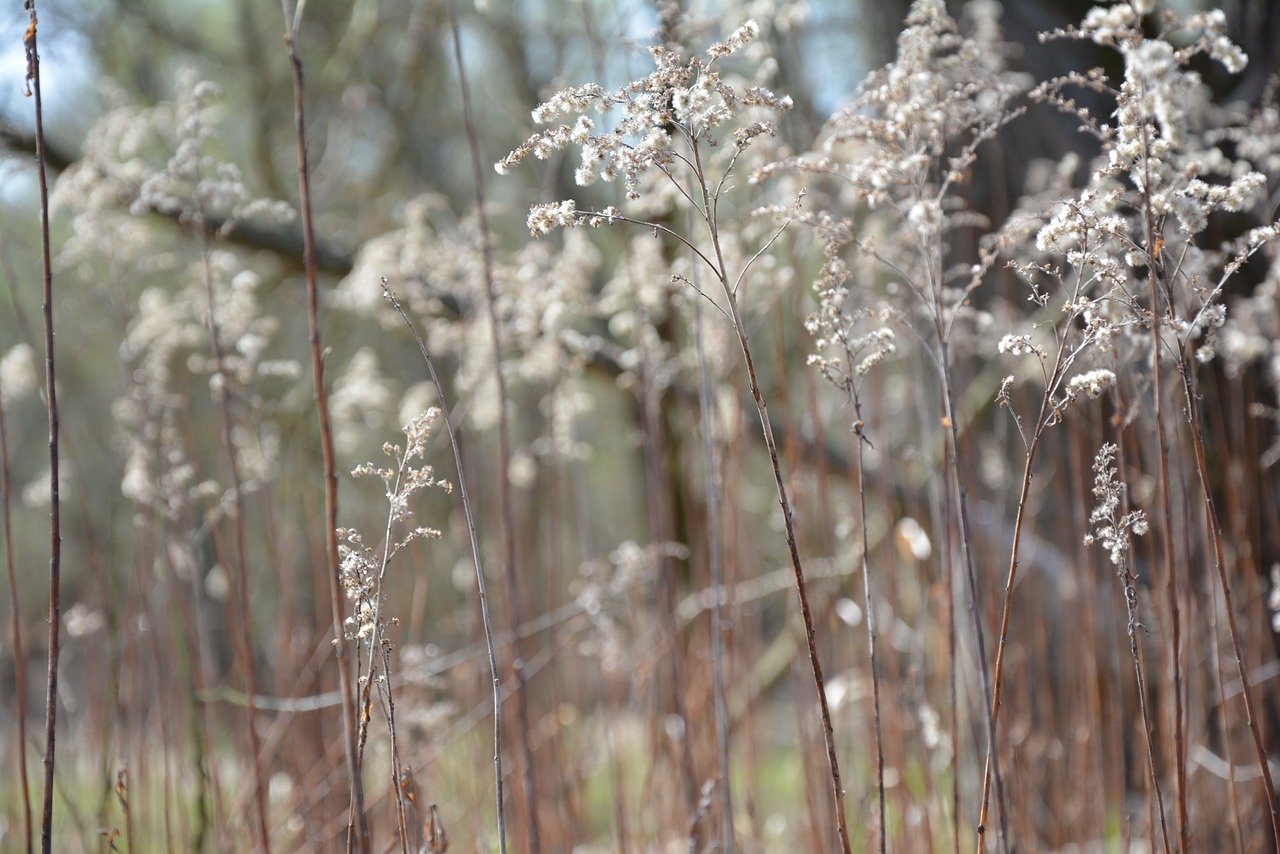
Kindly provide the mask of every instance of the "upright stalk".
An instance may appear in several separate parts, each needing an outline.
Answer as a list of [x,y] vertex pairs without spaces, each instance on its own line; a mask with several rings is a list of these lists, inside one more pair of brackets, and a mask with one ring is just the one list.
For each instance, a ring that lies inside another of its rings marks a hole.
[[[723,569],[721,561],[718,469],[712,436],[712,413],[709,397],[709,382],[705,354],[701,302],[694,300],[694,330],[699,381],[698,393],[702,430],[707,516],[708,557],[713,598],[711,618],[711,635],[714,706],[718,772],[720,778],[721,820],[721,836],[720,847],[724,854],[734,854],[733,805],[730,777],[729,730],[724,684]],[[694,263],[695,283],[698,266]]]
[[231,476],[235,510],[236,582],[236,648],[245,682],[246,702],[246,724],[255,795],[255,817],[258,833],[258,843],[264,854],[270,854],[270,830],[267,818],[267,786],[263,775],[260,740],[257,730],[257,711],[254,704],[257,688],[252,651],[245,527],[245,503],[240,473],[239,458],[234,438],[224,351],[220,337],[210,255],[212,248],[202,203],[198,219],[203,245],[203,270],[209,307],[209,323],[210,339],[218,381],[214,393],[221,417],[221,430]]
[[42,255],[42,300],[45,353],[45,389],[47,402],[50,498],[50,547],[47,675],[43,803],[41,847],[43,854],[52,852],[52,835],[60,629],[60,550],[61,546],[58,442],[59,426],[56,386],[51,260],[47,177],[37,38],[37,15],[34,0],[25,0],[30,22],[24,37],[27,62],[27,94],[34,96],[36,154],[39,193]]
[[863,423],[861,398],[856,384],[851,378],[849,388],[850,398],[854,406],[855,420],[854,432],[857,449],[855,456],[855,466],[858,512],[861,532],[860,567],[863,578],[864,617],[866,625],[872,689],[876,759],[877,799],[879,826],[879,853],[885,854],[887,847],[887,833],[884,772],[885,763],[881,715],[880,682],[878,673],[876,636],[874,612],[869,575],[870,568],[865,479],[865,446],[870,443],[863,433]]
[[383,282],[385,296],[414,336],[428,370],[439,400],[442,417],[454,456],[458,479],[459,490],[467,523],[492,684],[493,729],[496,817],[500,854],[506,854],[507,850],[504,810],[504,789],[501,753],[501,687],[496,658],[494,635],[473,509],[466,483],[461,453],[444,390],[425,342],[394,296],[384,277]]
[[344,634],[344,600],[341,582],[337,530],[338,503],[336,467],[325,380],[318,309],[316,252],[310,192],[302,65],[297,49],[297,35],[305,0],[299,0],[292,15],[288,9],[289,0],[281,0],[286,29],[285,41],[292,72],[296,142],[298,154],[298,181],[304,245],[304,263],[308,310],[309,338],[314,388],[320,432],[325,491],[325,539],[336,659],[342,704],[346,765],[350,788],[350,799],[346,849],[349,854],[357,849],[367,854],[371,845],[368,824],[364,811],[364,793],[360,769],[356,760],[356,735],[355,702]]
[[988,739],[986,763],[983,774],[983,792],[978,823],[976,848],[979,854],[985,849],[991,778],[995,780],[996,798],[1000,807],[1000,836],[1002,848],[1008,849],[1008,832],[1002,776],[997,747],[996,715],[979,599],[968,511],[968,499],[959,464],[959,427],[952,376],[947,324],[942,299],[941,249],[928,260],[932,299],[932,318],[938,341],[937,359],[942,395],[942,420],[944,428],[943,452],[946,457],[944,471],[951,481],[947,483],[948,499],[955,501],[957,531],[979,664],[978,671],[985,704],[983,716]]
[[1162,546],[1171,629],[1170,650],[1174,700],[1174,720],[1173,731],[1175,774],[1175,795],[1177,803],[1180,850],[1188,851],[1188,810],[1185,779],[1184,713],[1182,695],[1180,610],[1177,599],[1177,576],[1173,537],[1173,505],[1171,496],[1168,441],[1165,429],[1161,356],[1162,346],[1159,262],[1159,251],[1163,236],[1158,233],[1150,192],[1151,181],[1149,128],[1143,126],[1143,210],[1146,246],[1148,254],[1147,264],[1151,319],[1151,356],[1152,390],[1157,441]]
[[517,736],[514,743],[520,760],[526,838],[528,854],[540,854],[540,835],[535,792],[526,682],[519,630],[520,622],[519,591],[517,581],[514,511],[510,480],[510,454],[509,420],[505,379],[502,368],[501,332],[493,270],[492,238],[485,205],[484,174],[467,73],[463,57],[456,3],[450,0],[447,4],[463,109],[464,123],[472,165],[477,220],[480,233],[487,314],[499,411],[498,416],[499,464],[498,485],[503,548],[503,563],[513,683],[512,696],[515,702]]
[[715,259],[713,268],[721,285],[747,373],[752,396],[761,424],[762,434],[769,452],[777,496],[782,511],[787,544],[794,574],[801,613],[805,628],[807,649],[818,701],[835,807],[837,832],[843,854],[851,854],[851,849],[837,751],[821,663],[816,642],[816,627],[807,593],[807,587],[795,532],[794,510],[787,493],[765,399],[759,384],[744,321],[740,311],[735,287],[728,274],[722,251],[714,204],[705,176],[698,141],[695,137],[690,144],[702,199],[702,211],[706,219]]
[[[1280,814],[1266,746],[1263,740],[1255,711],[1252,690],[1235,616],[1231,590],[1226,573],[1226,562],[1221,529],[1209,482],[1209,473],[1197,399],[1189,367],[1185,358],[1180,355],[1180,368],[1203,502],[1213,549],[1215,568],[1224,599],[1224,606],[1238,674],[1241,681],[1241,691],[1247,722],[1255,749],[1269,812],[1269,818],[1276,850],[1280,854]],[[1231,780],[1235,772],[1230,770]]]

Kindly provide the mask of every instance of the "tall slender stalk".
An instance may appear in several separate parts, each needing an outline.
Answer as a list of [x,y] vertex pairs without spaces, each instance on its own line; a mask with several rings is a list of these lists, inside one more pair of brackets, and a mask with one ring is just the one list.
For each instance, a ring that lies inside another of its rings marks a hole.
[[257,730],[257,711],[252,698],[258,693],[252,651],[245,525],[245,504],[240,471],[239,456],[234,439],[224,352],[218,321],[211,260],[212,245],[205,220],[202,201],[198,219],[203,245],[202,263],[209,309],[208,323],[217,381],[214,394],[220,415],[222,438],[227,455],[234,499],[235,515],[234,525],[236,554],[235,643],[245,684],[246,702],[246,725],[255,798],[255,817],[258,833],[258,843],[264,854],[270,853],[270,830],[267,817],[267,786],[263,774],[260,740]]
[[[1170,483],[1168,439],[1166,435],[1161,355],[1163,347],[1160,292],[1162,283],[1159,274],[1159,245],[1164,237],[1158,233],[1150,192],[1151,182],[1150,163],[1152,156],[1149,126],[1143,125],[1143,186],[1142,197],[1146,247],[1149,254],[1147,269],[1150,305],[1152,393],[1158,457],[1162,553],[1164,566],[1171,632],[1169,653],[1173,678],[1174,716],[1173,735],[1175,770],[1175,794],[1179,819],[1178,830],[1181,851],[1187,851],[1188,814],[1185,780],[1184,716],[1182,694],[1180,610],[1177,599],[1177,564],[1173,539],[1173,506]],[[1161,818],[1162,830],[1165,821],[1162,810]],[[1165,836],[1166,851],[1169,843]]]
[[[723,599],[724,591],[720,540],[719,474],[712,433],[712,413],[709,397],[710,382],[706,363],[701,302],[694,300],[694,330],[698,376],[698,396],[702,431],[707,517],[708,558],[713,598],[711,617],[711,636],[715,725],[718,773],[720,778],[721,820],[721,836],[720,847],[724,854],[734,854],[733,803],[731,786],[728,714],[725,696]],[[695,264],[694,285],[697,280]]]
[[818,702],[834,802],[837,833],[843,854],[850,854],[851,850],[839,764],[824,677],[816,640],[816,626],[808,598],[808,591],[796,536],[794,510],[788,495],[765,399],[758,380],[744,320],[740,310],[735,283],[730,277],[724,259],[716,213],[718,199],[713,200],[702,161],[699,140],[695,137],[690,140],[692,162],[701,194],[701,209],[712,246],[714,261],[711,265],[721,286],[748,377],[750,389],[770,458],[778,501],[782,512],[787,544],[793,570],[806,637],[806,644]]
[[36,157],[40,204],[40,220],[42,259],[42,300],[45,355],[45,387],[48,421],[50,509],[49,513],[50,539],[47,676],[42,832],[41,851],[48,854],[52,851],[52,837],[61,607],[60,598],[61,547],[58,436],[59,420],[56,391],[53,304],[48,192],[37,33],[37,16],[35,0],[25,0],[30,22],[24,37],[27,63],[27,94],[34,96]]
[[[1241,692],[1247,722],[1256,752],[1276,850],[1280,853],[1280,814],[1267,751],[1257,719],[1250,680],[1234,612],[1231,589],[1226,572],[1226,559],[1222,539],[1221,526],[1210,486],[1208,466],[1198,401],[1189,366],[1185,357],[1179,352],[1179,365],[1202,498],[1213,551],[1215,569],[1224,600],[1224,606],[1238,674],[1241,681]],[[1229,775],[1234,778],[1234,765]]]
[[540,854],[540,832],[536,802],[526,679],[519,635],[520,607],[516,560],[514,508],[510,479],[510,449],[508,400],[502,364],[501,331],[493,269],[492,236],[486,209],[484,171],[467,73],[463,55],[459,23],[455,0],[449,0],[447,5],[463,110],[464,124],[472,166],[477,220],[480,234],[486,307],[498,404],[498,490],[503,548],[503,573],[507,602],[506,614],[510,639],[510,668],[513,679],[512,696],[515,703],[516,727],[515,749],[519,754],[527,849],[530,854]]
[[281,0],[286,29],[285,41],[292,73],[296,143],[298,154],[298,180],[304,244],[304,261],[312,371],[321,442],[325,491],[325,510],[324,525],[335,655],[342,701],[345,753],[350,795],[346,850],[368,852],[371,846],[368,823],[364,810],[363,782],[356,758],[356,725],[353,689],[346,643],[343,639],[345,606],[340,578],[340,563],[337,534],[338,499],[336,467],[325,380],[318,300],[316,250],[311,202],[304,100],[303,69],[297,46],[297,36],[306,0],[299,0],[291,15],[288,0]]
[[[1127,619],[1126,630],[1129,638],[1130,656],[1134,667],[1136,691],[1140,712],[1148,764],[1148,778],[1155,796],[1156,822],[1160,830],[1163,850],[1167,854],[1171,851],[1163,795],[1156,764],[1152,719],[1147,703],[1147,682],[1138,643],[1138,634],[1143,627],[1139,619],[1139,603],[1135,576],[1130,568],[1127,556],[1125,562],[1115,569],[1122,584],[1125,600]],[[1126,467],[1123,446],[1119,450],[1119,470],[1124,471]]]
[[879,825],[878,851],[886,853],[888,828],[886,818],[884,771],[885,761],[881,714],[880,680],[877,659],[877,641],[874,612],[869,575],[870,571],[869,540],[867,520],[865,472],[865,446],[871,444],[863,432],[862,401],[856,383],[851,380],[848,388],[855,415],[854,431],[857,448],[855,455],[855,469],[858,514],[861,533],[860,568],[863,582],[864,616],[867,632],[869,667],[871,673],[876,761],[877,802]]
[[1178,807],[1179,824],[1178,832],[1182,842],[1181,850],[1186,850],[1187,815],[1185,789],[1185,751],[1183,741],[1183,719],[1180,641],[1180,611],[1177,601],[1177,573],[1172,532],[1173,516],[1168,459],[1169,451],[1164,422],[1163,392],[1162,388],[1158,308],[1153,272],[1151,285],[1153,342],[1153,394],[1157,437],[1158,479],[1162,523],[1161,532],[1163,561],[1166,574],[1166,589],[1171,627],[1169,655],[1173,677],[1174,715],[1173,731],[1175,774],[1175,797]]
[[[949,350],[942,304],[940,270],[931,270],[932,293],[934,298],[933,317],[939,347],[937,355],[942,392],[942,419],[945,427],[944,450],[946,457],[945,470],[949,502],[954,499],[958,539],[977,651],[979,676],[985,702],[983,715],[987,738],[987,750],[983,776],[983,792],[977,829],[977,851],[983,852],[987,830],[986,823],[990,799],[990,783],[994,778],[1000,817],[1000,837],[1002,849],[1008,850],[1008,819],[998,750],[994,691],[987,659],[986,640],[979,601],[968,508],[968,495],[959,465],[959,428]],[[936,259],[940,268],[941,255]]]
[[436,391],[457,469],[459,490],[467,522],[492,683],[493,728],[496,817],[500,854],[506,854],[507,846],[504,811],[504,789],[501,750],[501,686],[495,651],[496,647],[473,508],[467,487],[461,453],[446,396],[426,343],[393,294],[384,277],[383,282],[384,294],[414,336]]
[[[998,721],[1003,695],[1003,679],[1013,602],[1013,593],[1019,570],[1023,532],[1025,527],[1036,458],[1047,429],[1061,421],[1062,412],[1055,400],[1066,371],[1085,347],[1093,341],[1090,335],[1073,347],[1067,337],[1078,318],[1074,311],[1057,331],[1057,348],[1051,369],[1044,375],[1045,386],[1030,438],[1023,431],[1022,421],[1013,410],[1005,388],[998,393],[997,401],[1003,406],[1008,404],[1024,448],[1024,465],[1016,507],[1009,561],[997,640],[996,655],[992,678],[990,716],[993,728]],[[997,758],[993,742],[989,747],[984,777],[979,823],[985,823],[988,810],[992,767]],[[1085,280],[1077,277],[1071,303],[1076,304],[1084,295]]]

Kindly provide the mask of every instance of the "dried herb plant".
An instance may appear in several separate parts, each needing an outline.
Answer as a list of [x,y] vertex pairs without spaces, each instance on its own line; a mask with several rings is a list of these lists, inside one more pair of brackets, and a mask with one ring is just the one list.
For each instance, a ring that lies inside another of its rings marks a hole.
[[[714,297],[701,290],[697,294],[712,302],[733,327],[770,459],[807,640],[808,657],[818,702],[835,809],[835,829],[842,851],[850,850],[838,756],[805,576],[795,530],[795,512],[788,495],[777,445],[749,340],[748,324],[738,294],[753,265],[781,233],[780,228],[732,273],[726,261],[720,209],[740,161],[757,141],[777,134],[773,118],[790,109],[793,102],[749,81],[734,84],[720,69],[733,54],[745,52],[760,33],[759,25],[751,19],[700,55],[685,55],[679,45],[655,45],[650,52],[656,71],[611,92],[595,84],[559,91],[532,112],[534,120],[545,125],[575,115],[573,127],[565,123],[535,134],[495,166],[501,175],[530,156],[543,159],[574,144],[582,147],[581,163],[574,176],[580,187],[620,178],[629,202],[641,202],[645,189],[659,194],[659,210],[673,203],[692,212],[699,229],[686,235],[654,218],[630,215],[610,206],[600,211],[579,211],[574,200],[534,205],[527,220],[531,234],[542,237],[555,229],[625,223],[665,234],[689,250],[713,277],[719,287]],[[616,108],[621,114],[611,129],[598,133],[588,111],[607,116]]]
[[[828,57],[866,55],[834,5],[796,2],[609,4],[283,4],[287,52],[266,50],[270,9],[204,3],[194,29],[174,5],[123,4],[113,16],[74,18],[102,71],[101,112],[77,154],[43,131],[34,2],[26,2],[27,69],[38,129],[0,123],[0,142],[37,166],[0,203],[43,215],[8,219],[0,265],[14,310],[0,313],[0,487],[12,627],[0,670],[12,674],[0,755],[19,768],[0,796],[0,835],[34,847],[22,734],[32,603],[45,512],[52,526],[43,848],[433,851],[472,847],[527,851],[1000,850],[1275,850],[1280,830],[1273,783],[1280,589],[1280,264],[1274,208],[1280,177],[1280,86],[1260,83],[1277,55],[1208,5],[1137,0],[1100,5],[1035,44],[1025,25],[1047,5],[916,0],[861,87]],[[338,502],[339,478],[401,424],[406,433],[354,474],[379,481],[387,502]],[[47,412],[38,411],[33,289],[43,255]],[[439,518],[441,423],[450,443],[461,509]],[[53,276],[80,285],[59,311],[59,342],[93,357],[52,360]],[[501,145],[509,178],[486,185],[480,166]],[[296,156],[300,223],[280,204]],[[48,16],[39,42],[54,60],[63,20]],[[409,325],[426,366],[403,357]],[[530,131],[509,118],[538,101]]]
[[383,613],[387,597],[384,586],[389,565],[397,553],[419,539],[440,537],[440,531],[421,526],[410,526],[414,518],[413,503],[420,493],[432,487],[451,491],[450,483],[436,479],[433,468],[424,462],[432,425],[440,415],[439,410],[427,409],[403,427],[405,445],[386,443],[382,449],[392,465],[382,469],[368,462],[353,470],[352,476],[381,479],[390,510],[379,542],[369,545],[357,529],[340,528],[341,581],[347,596],[353,604],[345,629],[345,638],[355,644],[358,666],[364,658],[359,684],[360,723],[357,742],[357,766],[363,768],[375,688],[389,735],[392,791],[396,806],[402,851],[408,851],[399,740],[397,736],[393,691],[392,642],[388,633],[399,624],[400,616]]
[[[439,411],[448,436],[455,463],[460,496],[466,520],[484,633],[492,689],[493,751],[496,825],[500,853],[505,854],[507,842],[504,807],[504,783],[502,762],[501,715],[501,685],[496,656],[496,645],[477,530],[476,517],[467,487],[458,435],[451,419],[444,389],[427,345],[408,316],[403,311],[390,288],[389,283],[383,278],[382,284],[385,297],[412,333],[429,374],[440,405]],[[433,804],[431,811],[429,842],[442,851],[448,846],[442,830],[437,834],[438,818]]]

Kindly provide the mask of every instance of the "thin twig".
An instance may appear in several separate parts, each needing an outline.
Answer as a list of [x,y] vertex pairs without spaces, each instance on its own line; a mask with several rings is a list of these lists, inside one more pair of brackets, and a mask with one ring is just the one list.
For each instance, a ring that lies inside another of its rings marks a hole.
[[1211,488],[1198,402],[1189,366],[1185,354],[1179,352],[1179,365],[1195,455],[1200,487],[1214,556],[1215,569],[1224,598],[1224,606],[1238,674],[1241,681],[1241,692],[1247,722],[1255,749],[1264,786],[1264,796],[1267,802],[1273,838],[1280,853],[1280,812],[1277,807],[1276,789],[1273,783],[1266,746],[1263,740],[1254,708],[1251,686],[1234,611],[1231,589],[1226,572],[1226,561],[1221,529]]
[[[721,850],[726,854],[734,854],[733,805],[730,774],[729,730],[724,675],[723,568],[721,561],[718,468],[712,435],[713,422],[709,393],[710,382],[706,363],[701,303],[694,301],[694,329],[699,385],[698,393],[702,432],[707,510],[708,558],[713,598],[711,613],[711,633],[714,705],[721,812]],[[696,268],[692,275],[697,279]]]
[[856,419],[854,428],[856,445],[855,464],[859,520],[861,533],[860,560],[863,583],[864,615],[867,631],[869,658],[872,686],[879,828],[879,854],[886,854],[888,827],[886,821],[886,805],[884,775],[885,764],[881,714],[880,684],[876,652],[877,648],[874,612],[869,576],[870,564],[866,501],[865,466],[864,454],[866,445],[871,444],[863,432],[862,402],[857,385],[851,377],[848,388]]
[[[816,626],[809,601],[806,581],[796,538],[794,509],[788,496],[765,399],[758,380],[744,320],[741,314],[736,292],[728,274],[722,251],[717,222],[713,215],[706,220],[716,260],[712,267],[723,289],[747,373],[752,396],[761,425],[762,433],[769,452],[777,496],[782,512],[788,549],[791,560],[805,632],[811,671],[817,695],[834,801],[837,834],[843,854],[851,853],[844,798],[834,734],[821,663],[816,640]],[[708,211],[714,210],[701,159],[700,148],[695,138],[692,145],[692,151],[703,196],[703,208]]]
[[[235,508],[236,583],[235,604],[236,608],[235,645],[245,683],[246,695],[253,696],[257,691],[253,660],[245,524],[245,502],[240,473],[239,454],[234,440],[232,418],[229,401],[229,377],[225,367],[225,356],[218,319],[211,258],[213,246],[204,215],[204,201],[200,199],[197,219],[202,241],[202,267],[209,312],[208,319],[210,342],[214,360],[216,382],[213,390],[220,416],[222,437],[227,455]],[[267,814],[267,786],[263,774],[260,743],[257,727],[257,710],[251,702],[246,707],[246,725],[255,796],[255,817],[258,827],[258,843],[264,854],[271,854],[270,835]]]
[[[1179,822],[1178,829],[1182,852],[1187,850],[1188,817],[1186,795],[1181,664],[1180,615],[1177,600],[1177,577],[1173,538],[1173,504],[1170,491],[1169,448],[1165,428],[1161,352],[1163,348],[1158,268],[1158,235],[1150,191],[1151,183],[1149,126],[1143,124],[1143,210],[1146,239],[1148,278],[1150,296],[1152,393],[1157,440],[1162,547],[1171,625],[1170,653],[1172,664],[1175,717],[1173,730],[1176,794]],[[1162,798],[1152,767],[1153,780],[1160,805],[1160,825],[1166,854],[1170,849]]]
[[292,15],[288,8],[288,0],[280,0],[287,30],[285,41],[292,72],[296,142],[298,154],[299,198],[302,218],[309,333],[314,390],[320,431],[325,490],[325,510],[324,525],[335,655],[342,698],[345,751],[350,797],[346,851],[350,854],[357,847],[367,854],[371,845],[368,824],[364,811],[363,783],[356,757],[356,726],[353,690],[343,626],[345,607],[341,582],[337,530],[338,504],[336,467],[325,379],[319,315],[315,240],[311,202],[303,87],[303,70],[297,47],[297,33],[305,2],[298,3]]
[[527,683],[518,631],[520,623],[520,605],[516,559],[514,507],[510,478],[510,419],[505,377],[503,372],[501,331],[493,266],[492,236],[487,215],[484,186],[484,170],[462,46],[456,3],[450,0],[447,5],[462,103],[464,124],[472,166],[477,219],[480,234],[486,310],[489,324],[492,365],[498,404],[498,491],[503,549],[503,572],[507,602],[507,624],[511,639],[510,651],[517,734],[514,746],[519,756],[524,810],[524,828],[528,854],[540,854],[540,837],[529,719]]
[[502,692],[495,651],[496,647],[474,514],[466,482],[460,449],[450,413],[448,401],[426,344],[424,340],[393,294],[385,278],[382,282],[385,296],[414,336],[436,391],[443,419],[453,453],[458,476],[458,484],[465,517],[467,522],[492,683],[492,696],[496,816],[500,854],[506,854],[506,835],[504,813],[504,790],[501,751],[501,708]]
[[24,37],[27,62],[27,94],[34,96],[37,171],[39,188],[42,255],[42,280],[45,357],[45,388],[48,416],[50,509],[49,513],[50,543],[47,677],[42,835],[42,853],[51,854],[52,836],[60,630],[60,553],[61,547],[58,439],[59,421],[56,392],[52,281],[47,176],[45,167],[43,121],[37,37],[37,14],[34,0],[25,0],[30,22]]

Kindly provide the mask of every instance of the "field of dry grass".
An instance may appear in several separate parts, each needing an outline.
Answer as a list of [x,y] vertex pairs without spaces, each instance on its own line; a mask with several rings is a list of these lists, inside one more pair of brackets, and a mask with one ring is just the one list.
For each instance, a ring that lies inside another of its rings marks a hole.
[[[820,30],[827,4],[646,4],[632,15],[598,3],[552,4],[517,12],[443,2],[335,13],[283,0],[284,18],[242,8],[229,40],[254,71],[183,67],[166,86],[107,92],[77,156],[45,140],[38,44],[79,7],[28,3],[27,67],[33,134],[5,131],[5,144],[35,153],[5,200],[0,325],[0,465],[7,585],[0,656],[0,850],[53,851],[665,852],[1280,851],[1273,769],[1280,716],[1280,265],[1275,265],[1280,133],[1274,87],[1245,104],[1223,95],[1247,64],[1223,12],[1174,12],[1150,0],[1100,7],[1031,47],[1004,40],[998,3],[915,0],[886,64],[840,107],[818,116],[795,34]],[[557,62],[544,90],[520,92],[501,57],[531,69]],[[175,21],[150,9],[151,39],[178,39]],[[1053,56],[1098,61],[1050,76]],[[423,90],[396,88],[409,68]]]

